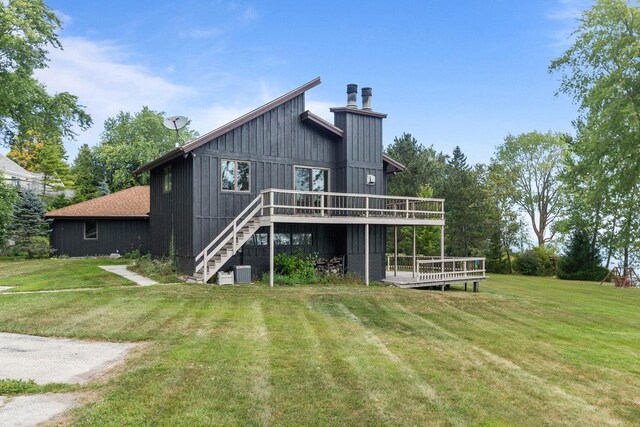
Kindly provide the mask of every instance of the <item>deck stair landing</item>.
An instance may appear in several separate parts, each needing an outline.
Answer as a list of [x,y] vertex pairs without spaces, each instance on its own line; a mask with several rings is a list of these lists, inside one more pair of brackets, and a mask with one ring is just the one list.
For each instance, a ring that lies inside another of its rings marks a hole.
[[194,275],[192,277],[198,282],[205,283],[219,271],[222,267],[251,237],[261,227],[271,223],[260,216],[259,216],[263,207],[262,202],[263,196],[259,195],[196,257],[196,266]]

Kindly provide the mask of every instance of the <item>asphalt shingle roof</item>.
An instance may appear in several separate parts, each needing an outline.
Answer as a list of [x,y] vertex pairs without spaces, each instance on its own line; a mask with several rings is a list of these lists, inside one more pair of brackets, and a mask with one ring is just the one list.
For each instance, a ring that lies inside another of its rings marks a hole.
[[69,206],[48,212],[45,217],[54,218],[79,217],[99,217],[103,218],[120,217],[132,217],[145,218],[149,216],[150,208],[150,191],[149,186],[136,186],[121,191]]

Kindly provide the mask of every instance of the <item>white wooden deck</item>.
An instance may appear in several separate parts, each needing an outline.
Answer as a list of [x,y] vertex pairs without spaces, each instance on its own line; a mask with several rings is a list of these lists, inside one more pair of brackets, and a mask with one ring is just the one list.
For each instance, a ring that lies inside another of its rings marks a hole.
[[271,222],[302,223],[363,224],[410,225],[425,225],[444,226],[444,199],[387,196],[328,192],[316,192],[270,189],[262,191],[262,210],[260,214]]
[[388,255],[387,260],[386,276],[383,282],[392,284],[397,287],[406,288],[436,287],[444,289],[455,283],[464,283],[466,291],[468,282],[473,284],[473,291],[478,292],[480,282],[486,280],[485,258],[455,258],[425,257],[415,256],[415,267],[413,257]]

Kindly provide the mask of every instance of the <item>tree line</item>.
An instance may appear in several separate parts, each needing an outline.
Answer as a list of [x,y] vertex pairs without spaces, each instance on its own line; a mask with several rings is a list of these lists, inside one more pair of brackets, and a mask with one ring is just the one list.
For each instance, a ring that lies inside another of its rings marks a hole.
[[[580,109],[574,122],[575,136],[560,133],[533,131],[517,135],[508,135],[496,149],[489,164],[469,165],[459,146],[449,155],[424,146],[409,134],[397,137],[387,149],[387,154],[408,166],[406,172],[392,177],[388,186],[390,194],[411,196],[428,195],[445,199],[446,229],[446,254],[459,256],[478,255],[486,256],[489,270],[509,273],[515,269],[528,274],[548,274],[554,271],[558,249],[562,247],[558,275],[567,278],[602,279],[615,260],[621,260],[625,268],[636,262],[640,247],[640,47],[640,8],[623,0],[598,0],[591,9],[583,11],[573,34],[574,42],[564,54],[550,63],[549,72],[561,76],[557,94],[569,95]],[[435,255],[440,251],[436,236],[423,233],[423,239],[417,239],[420,254]],[[401,250],[411,253],[409,239],[403,239]],[[535,248],[524,250],[532,241]]]
[[[549,64],[549,72],[561,79],[556,93],[570,96],[579,108],[574,124],[575,136],[551,131],[534,131],[504,137],[488,164],[471,164],[459,147],[447,154],[420,143],[409,132],[397,137],[385,150],[390,156],[406,165],[406,171],[389,178],[388,194],[446,199],[446,254],[460,256],[485,255],[490,271],[544,274],[555,271],[558,251],[561,276],[572,278],[594,278],[618,259],[627,267],[638,259],[640,223],[640,129],[640,8],[623,0],[599,0],[579,17],[570,49]],[[41,172],[48,187],[64,186],[74,188],[74,197],[43,198],[48,208],[56,208],[148,182],[148,175],[134,176],[132,171],[172,149],[179,142],[175,134],[163,126],[163,113],[144,107],[137,113],[121,112],[106,121],[99,139],[93,146],[83,145],[70,165],[63,143],[93,124],[90,116],[70,93],[49,94],[33,73],[46,66],[48,49],[62,48],[57,36],[62,23],[41,0],[10,0],[0,3],[0,87],[6,89],[0,99],[0,139],[9,149],[9,157],[30,171]],[[17,198],[9,186],[0,181],[0,244],[8,238]],[[418,250],[423,255],[439,255],[439,231],[425,226],[417,231]],[[401,229],[401,252],[411,253],[409,230]],[[195,137],[196,133],[186,128],[182,135],[188,139]]]

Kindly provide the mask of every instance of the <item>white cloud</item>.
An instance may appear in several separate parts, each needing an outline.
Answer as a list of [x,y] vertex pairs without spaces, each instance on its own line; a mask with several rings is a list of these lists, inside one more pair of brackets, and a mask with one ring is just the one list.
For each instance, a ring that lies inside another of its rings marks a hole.
[[256,8],[251,5],[248,5],[240,16],[240,21],[243,23],[247,24],[253,22],[257,20],[259,16],[257,11]]
[[[50,92],[58,92],[67,91],[79,97],[79,101],[93,118],[94,124],[91,129],[81,134],[78,143],[95,144],[99,137],[104,120],[120,111],[138,111],[144,104],[154,109],[168,109],[176,102],[193,94],[193,89],[167,80],[156,75],[144,67],[126,61],[131,58],[124,49],[109,42],[97,42],[82,38],[61,38],[64,50],[51,50],[49,68],[37,71],[37,78],[46,85]],[[70,150],[71,156],[75,155],[75,150]]]
[[306,99],[305,104],[306,109],[321,117],[329,122],[333,124],[334,119],[333,114],[328,110],[332,107],[336,107],[341,105],[335,102],[330,102],[317,100],[313,99],[309,99],[308,94]]
[[[107,41],[98,41],[76,37],[61,38],[64,49],[51,51],[49,68],[37,71],[37,78],[46,85],[50,93],[67,91],[79,97],[79,102],[93,118],[94,124],[89,130],[79,134],[76,142],[67,142],[67,149],[71,159],[75,157],[78,147],[83,144],[95,145],[99,140],[105,119],[115,116],[119,111],[137,112],[144,106],[163,111],[170,115],[184,115],[191,119],[191,128],[204,134],[264,104],[292,88],[275,85],[270,81],[241,76],[236,73],[219,73],[216,78],[218,84],[214,85],[208,80],[187,85],[174,82],[152,70],[135,63],[136,58],[130,52],[118,45]],[[329,109],[334,103],[307,98],[307,108],[329,121],[334,122]],[[175,74],[171,64],[161,68],[163,75]]]
[[182,30],[178,33],[179,37],[183,38],[194,39],[206,39],[215,38],[223,35],[224,31],[221,29],[213,27],[215,28],[190,28]]
[[550,35],[552,42],[552,47],[563,50],[569,46],[573,42],[572,33],[577,28],[577,20],[581,15],[583,11],[591,7],[594,1],[586,0],[559,0],[557,6],[547,12],[546,17],[548,20],[556,22],[557,27]]

